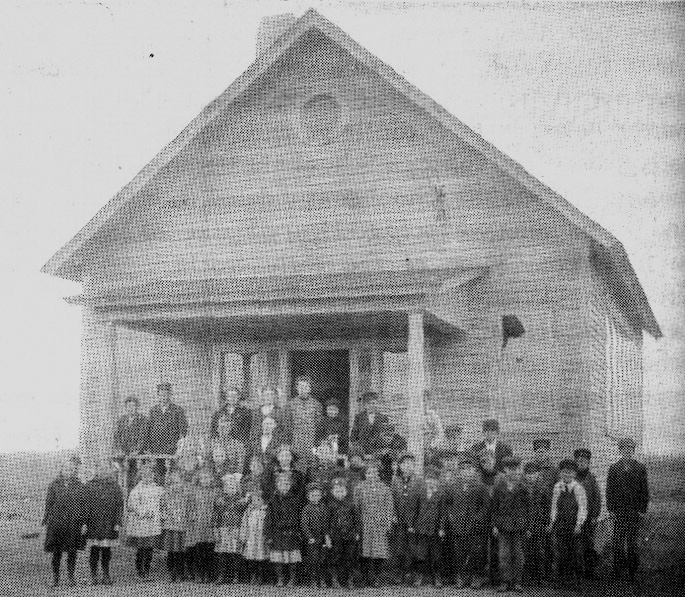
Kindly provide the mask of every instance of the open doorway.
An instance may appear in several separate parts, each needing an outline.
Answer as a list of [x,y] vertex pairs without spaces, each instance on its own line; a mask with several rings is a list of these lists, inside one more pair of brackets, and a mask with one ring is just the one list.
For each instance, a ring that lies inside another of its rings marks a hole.
[[291,395],[296,395],[296,381],[298,376],[307,375],[312,379],[312,396],[321,402],[324,408],[328,400],[334,400],[338,405],[342,419],[347,422],[347,433],[349,433],[349,407],[350,375],[349,354],[347,350],[299,350],[291,352],[291,376],[293,385],[291,389]]

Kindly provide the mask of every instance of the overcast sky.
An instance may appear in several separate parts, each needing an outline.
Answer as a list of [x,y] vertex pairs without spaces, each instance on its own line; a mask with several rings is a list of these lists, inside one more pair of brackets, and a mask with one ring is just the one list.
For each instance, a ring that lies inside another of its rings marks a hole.
[[311,5],[413,83],[622,240],[666,336],[657,342],[645,339],[646,447],[656,451],[672,451],[684,444],[685,282],[684,215],[685,159],[685,4],[516,3],[496,4],[210,0],[55,1],[4,0],[0,3],[0,270],[3,322],[0,352],[0,451],[69,448],[77,443],[80,312],[61,298],[81,291],[77,285],[42,275],[39,268],[210,101],[223,91],[254,59],[256,30],[261,16],[285,12],[301,14]]

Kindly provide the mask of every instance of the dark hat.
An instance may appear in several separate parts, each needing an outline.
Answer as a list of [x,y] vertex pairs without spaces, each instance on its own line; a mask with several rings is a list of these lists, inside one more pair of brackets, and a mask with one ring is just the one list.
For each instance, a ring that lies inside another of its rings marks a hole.
[[306,489],[308,493],[314,491],[321,491],[323,490],[322,485],[319,481],[314,481],[307,484]]
[[533,440],[532,445],[534,451],[538,450],[539,449],[545,449],[549,450],[551,446],[551,443],[549,439],[545,438],[539,438],[541,439],[537,439]]
[[424,474],[425,478],[430,478],[435,479],[439,478],[440,474],[440,470],[439,467],[433,465],[429,465],[425,467]]
[[158,392],[161,391],[172,391],[172,386],[170,382],[162,382],[158,383],[156,388]]
[[539,463],[533,462],[529,462],[524,465],[524,473],[536,473],[541,472],[542,468],[542,467]]
[[619,450],[622,450],[627,448],[635,450],[634,449],[636,448],[636,444],[635,440],[629,437],[625,437],[618,440],[618,446]]
[[570,459],[567,458],[562,460],[559,465],[559,470],[570,470],[577,471],[577,466],[574,460]]
[[501,463],[503,468],[513,468],[517,467],[521,464],[521,460],[519,457],[511,455],[513,456],[507,456],[503,458]]
[[368,402],[377,401],[379,400],[379,396],[377,392],[370,391],[366,391],[368,392],[363,393],[361,398],[362,402],[366,403]]
[[137,397],[133,395],[130,395],[125,399],[124,404],[126,404],[130,402],[134,402],[137,405],[139,405],[139,400]]
[[415,461],[416,459],[414,455],[408,452],[403,452],[398,456],[397,461],[400,466],[405,460],[410,459]]
[[483,421],[483,426],[482,424],[483,431],[495,431],[499,432],[500,428],[499,423],[497,419],[487,419]]
[[589,460],[591,459],[591,450],[583,447],[584,448],[579,448],[575,450],[573,454],[575,459],[576,458],[585,458]]

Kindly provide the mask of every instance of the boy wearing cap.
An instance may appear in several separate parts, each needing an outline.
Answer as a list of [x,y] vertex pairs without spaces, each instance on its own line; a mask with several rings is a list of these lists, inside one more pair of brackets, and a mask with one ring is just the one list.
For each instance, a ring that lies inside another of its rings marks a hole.
[[574,457],[577,469],[576,478],[585,490],[587,501],[587,518],[581,530],[581,541],[584,560],[584,569],[586,577],[591,580],[595,578],[595,569],[598,557],[594,547],[593,539],[596,526],[596,522],[601,510],[601,495],[595,475],[590,470],[591,451],[586,448],[579,448],[574,451]]
[[614,536],[613,541],[614,563],[614,574],[618,578],[625,566],[632,582],[635,577],[639,564],[639,556],[637,542],[637,537],[641,516],[646,512],[649,501],[649,493],[646,466],[634,459],[636,443],[630,438],[624,438],[618,442],[618,448],[621,456],[619,461],[610,466],[607,477],[606,490],[607,509],[614,518]]
[[523,592],[521,583],[525,557],[523,545],[525,535],[530,523],[530,498],[528,488],[519,473],[520,459],[513,456],[507,456],[502,459],[503,474],[496,482],[492,499],[492,513],[493,535],[498,538],[499,565],[500,583],[498,587],[499,593],[512,589],[517,592]]
[[321,484],[317,482],[307,484],[307,503],[302,510],[301,521],[305,547],[305,562],[311,586],[319,588],[325,586],[323,575],[326,551],[332,543],[328,534],[330,514],[327,505],[322,501],[323,493]]
[[546,482],[542,479],[540,464],[533,462],[528,462],[524,468],[524,475],[530,491],[530,507],[531,511],[530,522],[526,536],[525,548],[526,570],[531,581],[539,584],[545,581],[549,576],[552,555],[551,546],[547,530],[551,507],[551,493]]
[[451,566],[455,573],[455,587],[461,590],[470,580],[472,588],[478,589],[485,583],[482,575],[485,565],[485,556],[486,514],[490,500],[487,489],[482,481],[473,461],[469,456],[465,455],[460,459],[457,475],[445,488],[445,511],[446,527],[450,549]]
[[441,571],[442,555],[442,542],[445,536],[444,505],[444,492],[440,486],[439,481],[440,470],[434,466],[427,466],[425,470],[425,478],[420,490],[414,494],[410,508],[412,521],[409,529],[414,567],[416,573],[414,586],[419,587],[423,584],[423,580],[426,575],[431,575],[436,588],[442,587]]
[[354,588],[353,572],[356,568],[357,562],[357,546],[360,536],[359,522],[356,511],[348,496],[348,485],[346,477],[337,477],[332,481],[331,496],[329,504],[330,511],[328,535],[330,539],[330,563],[332,579],[332,588],[339,588],[342,581],[350,589]]
[[569,575],[575,575],[577,581],[582,574],[582,546],[579,539],[582,527],[587,517],[587,497],[582,486],[576,479],[576,466],[574,460],[566,459],[559,464],[559,480],[555,485],[553,489],[549,530],[552,534],[555,556],[555,564],[556,572],[560,581],[564,582]]
[[405,582],[409,581],[412,568],[412,561],[409,529],[413,526],[413,513],[412,508],[416,501],[417,494],[422,488],[421,480],[415,475],[415,457],[407,452],[399,457],[397,474],[392,480],[391,487],[396,515],[398,520],[394,530],[392,546],[394,554],[393,562],[397,580],[404,579]]
[[499,422],[495,419],[488,419],[483,422],[483,441],[474,445],[471,451],[475,454],[479,454],[486,451],[494,455],[495,461],[495,466],[496,470],[501,472],[503,470],[502,459],[513,454],[511,447],[507,444],[501,441],[499,437],[500,433],[500,429]]

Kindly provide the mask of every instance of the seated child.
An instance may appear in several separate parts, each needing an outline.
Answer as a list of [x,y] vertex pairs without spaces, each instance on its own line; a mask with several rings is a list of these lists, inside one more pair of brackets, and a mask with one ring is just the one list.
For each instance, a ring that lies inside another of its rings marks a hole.
[[559,480],[554,487],[552,497],[549,530],[552,534],[555,557],[555,567],[560,581],[564,582],[569,575],[575,575],[576,582],[581,578],[583,570],[582,565],[583,556],[580,535],[587,516],[587,500],[585,491],[580,483],[576,479],[576,466],[574,460],[566,459],[559,464]]
[[388,536],[396,519],[391,489],[379,478],[379,463],[375,460],[369,460],[366,465],[365,479],[355,487],[354,500],[360,519],[361,531],[362,553],[365,563],[367,579],[374,587],[380,587],[380,575],[382,563],[389,558],[389,545]]
[[168,475],[168,483],[162,498],[161,510],[163,534],[163,544],[168,554],[168,567],[172,582],[183,580],[185,576],[184,566],[185,536],[192,514],[191,510],[192,504],[191,494],[187,485],[183,480],[181,472],[177,469],[173,469]]
[[473,461],[469,455],[464,455],[460,460],[458,471],[453,481],[447,485],[445,499],[445,515],[451,555],[452,568],[455,574],[455,587],[461,590],[469,581],[473,590],[482,587],[484,583],[483,575],[485,566],[485,537],[489,530],[487,526],[486,515],[490,500],[487,489],[482,481]]
[[249,493],[249,502],[242,518],[240,532],[240,540],[243,547],[243,555],[248,567],[251,585],[257,585],[263,583],[266,579],[267,573],[265,566],[269,556],[265,536],[265,521],[267,510],[267,505],[264,500],[262,491],[258,488],[252,488]]
[[214,477],[211,469],[204,467],[197,473],[197,482],[192,488],[192,514],[186,536],[186,558],[191,578],[201,583],[207,583],[212,580],[213,572],[213,551],[215,542],[214,531],[214,512],[215,504],[219,495],[214,483]]
[[322,487],[318,482],[307,484],[307,503],[302,510],[301,521],[305,547],[305,561],[310,582],[312,587],[322,588],[325,584],[323,577],[324,567],[326,556],[326,551],[330,545],[329,528],[329,509],[322,500]]
[[164,489],[155,483],[155,471],[152,465],[148,463],[141,467],[141,480],[131,492],[128,498],[127,536],[136,549],[136,570],[139,577],[144,578],[149,576],[154,548],[158,541],[161,533],[161,502]]
[[442,587],[441,573],[442,547],[442,542],[445,535],[444,524],[444,492],[440,486],[438,480],[440,472],[437,467],[430,466],[425,469],[425,482],[413,493],[410,506],[410,524],[409,531],[416,575],[414,586],[418,587],[422,586],[424,575],[431,575],[436,588]]
[[502,477],[495,484],[492,500],[492,513],[493,535],[498,538],[500,584],[497,591],[504,592],[511,589],[517,592],[523,592],[521,581],[524,564],[524,554],[523,545],[524,537],[530,523],[530,501],[528,489],[519,473],[520,459],[513,456],[503,457],[502,464],[504,469]]
[[216,558],[217,576],[216,580],[217,584],[238,583],[242,566],[242,551],[240,543],[240,527],[245,506],[240,489],[241,473],[228,473],[222,477],[223,495],[217,499],[215,506],[215,544],[214,549]]
[[324,442],[328,441],[334,448],[335,454],[347,454],[348,450],[348,426],[345,418],[341,417],[338,403],[335,399],[331,399],[326,402],[325,414],[321,421],[319,430],[317,432],[316,444],[320,445]]
[[300,548],[301,542],[301,502],[299,496],[294,493],[292,479],[294,471],[289,472],[277,472],[275,480],[275,492],[268,505],[264,526],[265,530],[266,543],[270,551],[270,561],[276,566],[277,586],[284,587],[285,572],[287,567],[289,573],[288,586],[294,588],[296,579],[295,566],[302,561]]
[[332,588],[340,588],[341,581],[350,589],[354,588],[354,581],[353,572],[356,567],[357,559],[357,543],[359,539],[359,532],[358,517],[355,509],[348,497],[348,485],[345,477],[338,477],[333,480],[331,492],[332,498],[329,503],[330,511],[330,521],[328,534],[330,539],[330,566],[332,574]]

